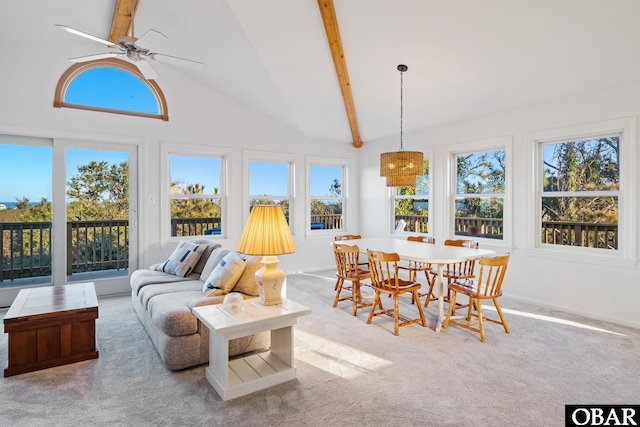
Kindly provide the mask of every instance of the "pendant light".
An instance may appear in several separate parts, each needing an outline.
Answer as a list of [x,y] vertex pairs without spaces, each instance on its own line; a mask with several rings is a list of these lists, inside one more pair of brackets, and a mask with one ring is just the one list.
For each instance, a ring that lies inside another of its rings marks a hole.
[[409,69],[406,65],[400,64],[397,68],[400,72],[400,147],[399,151],[393,152],[382,153],[380,157],[380,176],[386,177],[386,187],[407,186],[416,186],[416,177],[423,175],[423,153],[414,151],[405,151],[403,147],[403,73]]

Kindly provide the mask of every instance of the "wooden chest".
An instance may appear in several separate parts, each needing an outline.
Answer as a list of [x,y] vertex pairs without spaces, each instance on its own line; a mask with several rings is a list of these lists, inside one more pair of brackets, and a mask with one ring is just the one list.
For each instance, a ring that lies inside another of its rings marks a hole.
[[95,319],[99,317],[97,299],[93,283],[80,283],[27,289],[21,290],[4,318],[5,333],[8,333],[8,365],[4,372],[5,377],[76,362],[91,359],[98,358],[99,354],[96,345]]

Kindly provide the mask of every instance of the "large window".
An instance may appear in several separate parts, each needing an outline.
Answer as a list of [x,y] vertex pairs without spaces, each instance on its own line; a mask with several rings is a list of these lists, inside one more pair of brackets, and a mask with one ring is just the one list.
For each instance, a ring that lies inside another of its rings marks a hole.
[[488,151],[467,151],[453,154],[453,161],[456,166],[454,206],[454,234],[458,236],[470,236],[478,238],[504,239],[503,224],[505,203],[506,165],[506,149],[492,149]]
[[291,164],[288,162],[274,161],[248,160],[249,198],[250,209],[257,205],[280,205],[283,209],[286,218],[290,225],[292,224],[290,214],[292,210],[291,201]]
[[416,187],[395,187],[392,194],[394,210],[394,231],[399,232],[424,233],[429,233],[429,213],[430,187],[429,160],[425,158],[424,163],[423,175],[416,178]]
[[[114,141],[104,142],[25,137],[0,135],[0,290],[8,287],[47,283],[63,284],[80,281],[101,282],[98,291],[104,293],[118,293],[127,289],[129,271],[137,269],[137,150],[135,146]],[[6,294],[1,293],[0,304],[4,304]]]
[[530,188],[534,189],[527,212],[531,226],[528,236],[532,248],[540,249],[536,253],[545,256],[558,257],[579,262],[602,262],[611,265],[634,268],[636,264],[637,244],[637,205],[636,201],[637,179],[636,117],[631,117],[583,124],[528,133],[527,138],[531,152],[536,160],[530,163],[533,169],[529,175],[533,181]]
[[81,109],[162,119],[168,121],[168,113],[165,99],[158,85],[153,81],[146,80],[134,65],[122,60],[112,58],[74,64],[61,76],[56,89],[54,100],[54,107],[60,107]]
[[223,208],[223,156],[188,155],[179,153],[173,153],[169,156],[169,187],[168,185],[171,236],[224,235]]
[[620,134],[615,134],[594,138],[590,138],[540,144],[542,162],[540,206],[541,210],[541,230],[540,241],[543,244],[576,246],[614,250],[618,250],[620,182]]
[[36,283],[50,281],[52,273],[52,244],[53,240],[52,225],[52,146],[48,140],[43,140],[43,145],[25,145],[5,143],[9,138],[0,135],[0,285],[5,286],[21,279],[32,278],[42,278],[33,280]]
[[308,228],[313,231],[320,230],[340,230],[344,228],[344,214],[343,209],[345,205],[345,201],[343,184],[345,173],[345,167],[341,165],[315,164],[309,164],[309,184],[310,214]]

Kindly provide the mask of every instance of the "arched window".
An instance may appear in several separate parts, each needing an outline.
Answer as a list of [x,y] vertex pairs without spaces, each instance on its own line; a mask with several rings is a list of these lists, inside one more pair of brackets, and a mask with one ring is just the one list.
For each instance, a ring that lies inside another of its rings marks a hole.
[[61,77],[56,88],[54,106],[58,108],[65,107],[145,117],[156,118],[168,121],[168,111],[165,98],[160,88],[155,81],[146,79],[133,64],[114,58],[108,58],[95,61],[73,64]]

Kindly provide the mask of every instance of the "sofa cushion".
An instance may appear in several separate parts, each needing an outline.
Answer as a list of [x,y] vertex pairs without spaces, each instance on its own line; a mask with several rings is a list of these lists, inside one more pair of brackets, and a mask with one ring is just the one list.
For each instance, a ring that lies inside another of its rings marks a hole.
[[192,313],[189,304],[195,300],[202,297],[201,289],[193,291],[188,291],[168,293],[156,295],[149,300],[147,309],[154,324],[169,336],[183,336],[197,333],[198,329],[198,320]]
[[[168,294],[172,294],[182,292],[188,292],[196,290],[201,291],[202,283],[198,280],[191,280],[180,282],[153,284],[146,286],[139,291],[138,298],[142,306],[146,309],[148,309],[149,301],[157,295]],[[201,293],[198,297],[202,297]]]
[[189,279],[162,272],[145,269],[141,269],[133,272],[131,276],[130,283],[132,289],[135,295],[139,295],[140,290],[144,287],[150,285],[188,281]]
[[246,261],[236,252],[230,252],[225,256],[213,270],[210,275],[204,283],[202,290],[205,295],[208,295],[214,289],[220,289],[225,293],[230,292],[236,284],[238,280],[241,276],[244,270]]
[[213,250],[206,263],[200,275],[200,280],[206,281],[215,267],[217,266],[224,256],[228,254],[232,250],[225,248],[220,247]]
[[179,243],[174,251],[171,255],[159,268],[161,271],[183,277],[188,275],[193,271],[201,256],[207,248],[207,244],[197,244],[185,241]]
[[261,261],[261,257],[247,256],[244,271],[239,279],[233,289],[234,292],[239,292],[251,296],[259,296],[259,289],[255,280],[255,272],[262,267]]
[[206,244],[207,246],[193,270],[193,273],[201,274],[210,256],[215,249],[221,247],[220,244],[212,240],[204,238],[198,238],[188,241],[195,244]]

